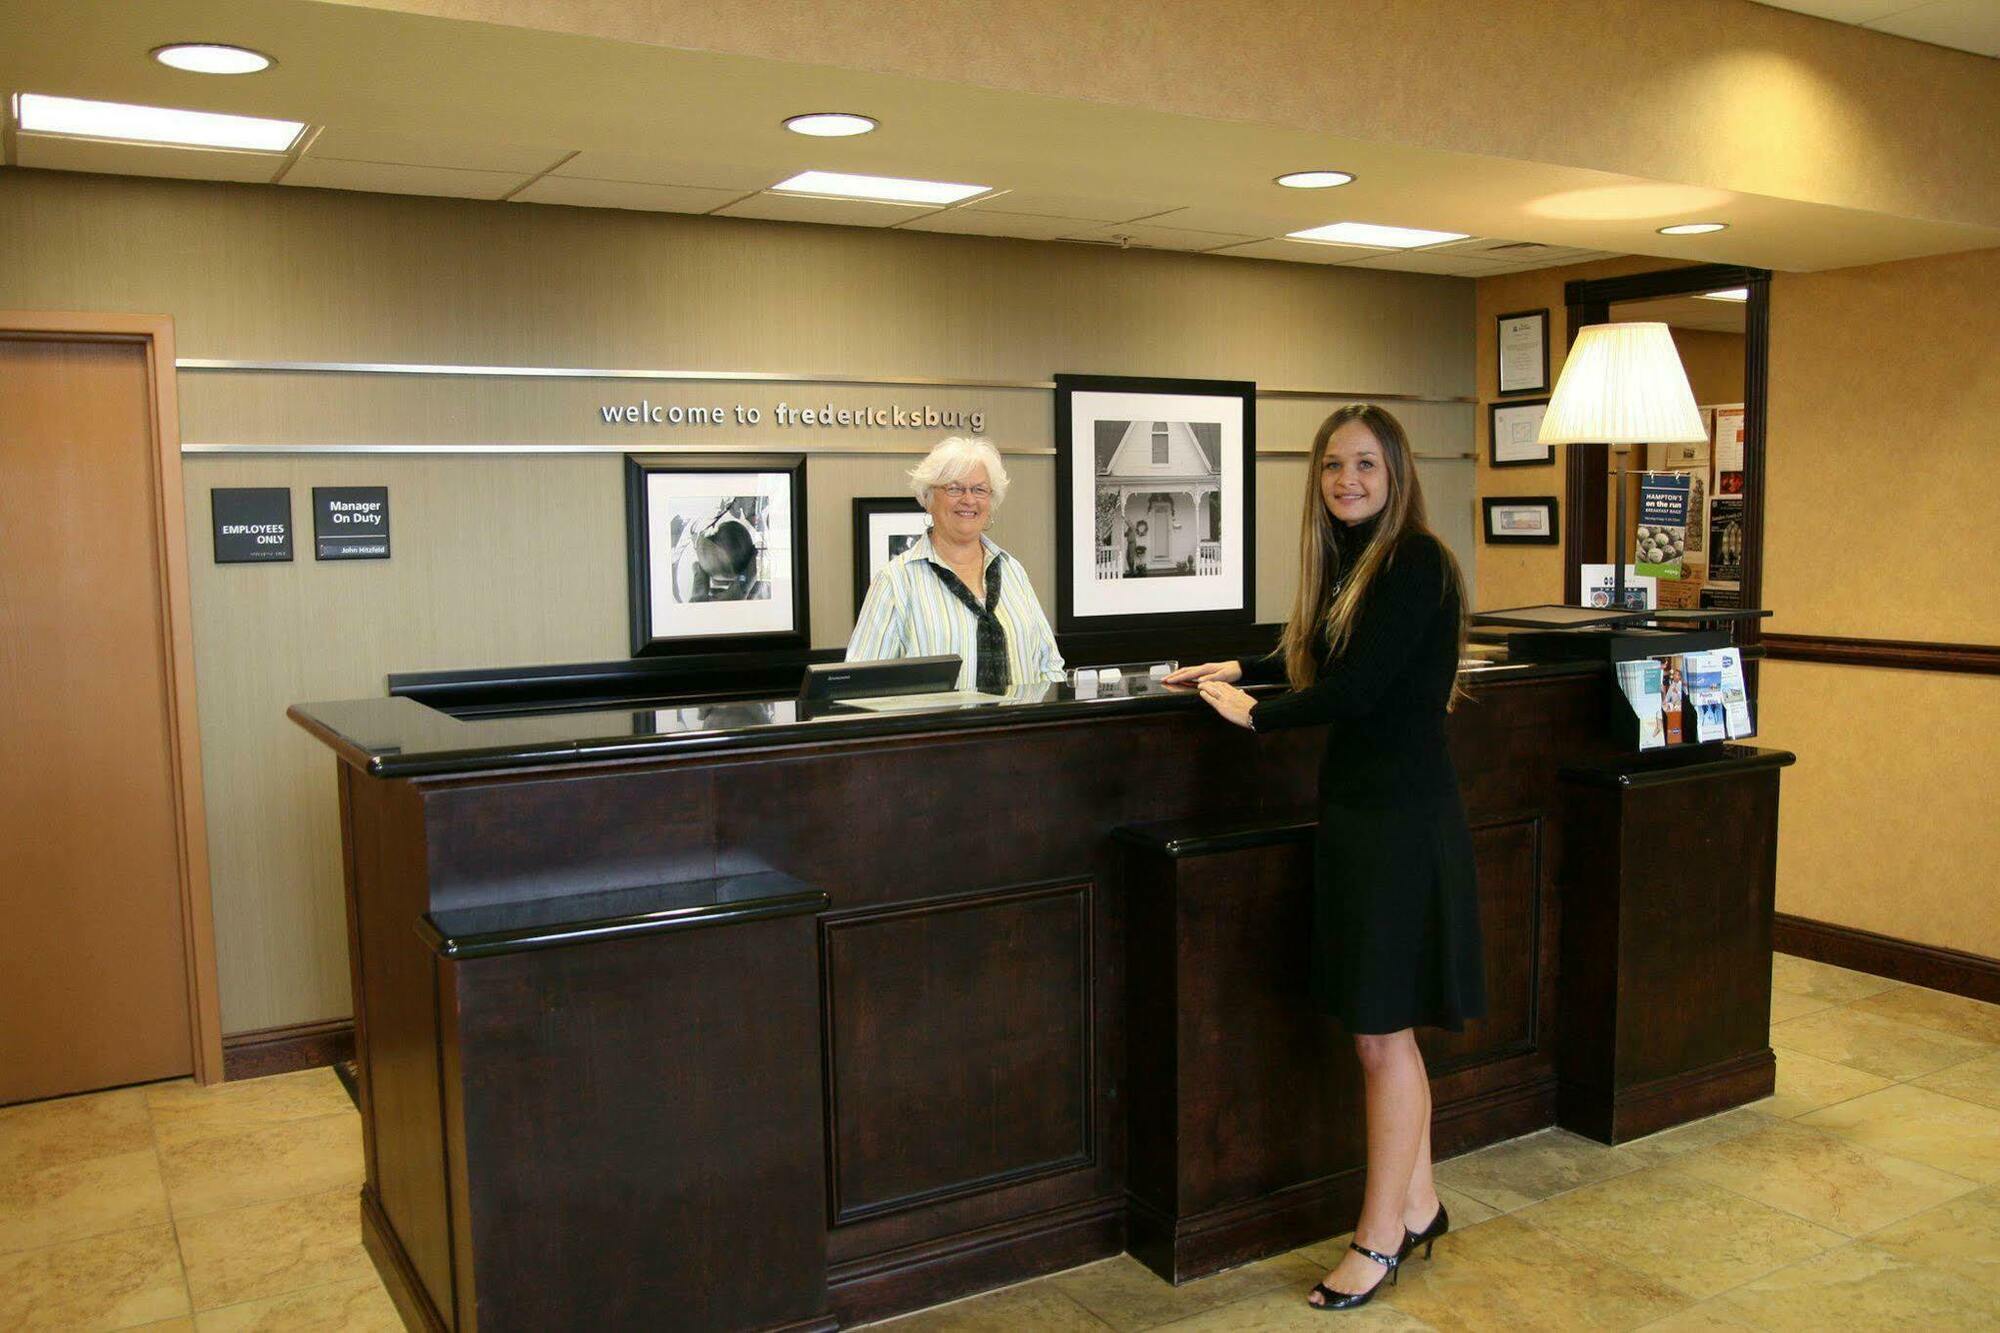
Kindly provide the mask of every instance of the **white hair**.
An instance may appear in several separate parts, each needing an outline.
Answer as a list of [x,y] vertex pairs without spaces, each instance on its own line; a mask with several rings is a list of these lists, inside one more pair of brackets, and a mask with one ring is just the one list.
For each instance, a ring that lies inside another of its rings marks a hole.
[[939,442],[908,475],[912,490],[923,506],[928,509],[931,491],[966,476],[976,468],[984,466],[992,493],[991,506],[997,510],[1003,500],[1009,484],[1008,474],[998,452],[990,442],[980,438],[952,437]]

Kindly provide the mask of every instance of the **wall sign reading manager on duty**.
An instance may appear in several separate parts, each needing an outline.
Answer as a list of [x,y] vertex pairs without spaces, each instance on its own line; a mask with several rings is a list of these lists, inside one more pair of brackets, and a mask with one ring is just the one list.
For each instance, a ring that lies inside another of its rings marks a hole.
[[[978,433],[984,429],[984,411],[942,408],[932,404],[872,406],[837,408],[830,403],[803,407],[782,400],[769,409],[773,425],[780,427],[865,427],[926,430],[957,429]],[[764,423],[765,409],[744,403],[688,406],[652,403],[648,398],[635,403],[600,405],[598,409],[604,425],[718,426],[723,425],[757,426]]]

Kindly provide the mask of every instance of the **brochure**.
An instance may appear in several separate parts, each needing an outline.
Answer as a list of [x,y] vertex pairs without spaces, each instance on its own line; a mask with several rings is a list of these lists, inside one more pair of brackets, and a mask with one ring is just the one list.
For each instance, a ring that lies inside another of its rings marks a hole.
[[1617,677],[1622,691],[1638,719],[1638,746],[1641,750],[1662,747],[1666,744],[1661,708],[1662,669],[1659,660],[1647,658],[1616,663]]
[[1722,663],[1720,652],[1694,652],[1684,655],[1687,711],[1692,716],[1695,740],[1699,742],[1720,741],[1726,738]]
[[1741,496],[1716,496],[1710,501],[1708,514],[1709,540],[1709,577],[1712,582],[1734,584],[1740,581],[1742,573],[1741,565],[1744,545],[1744,502]]
[[1655,659],[1662,667],[1661,706],[1666,745],[1677,745],[1683,743],[1684,661],[1680,654]]
[[[1613,566],[1609,564],[1587,564],[1581,566],[1580,585],[1583,605],[1595,608],[1609,608],[1615,584]],[[1625,610],[1657,610],[1657,579],[1640,575],[1633,565],[1625,566]]]
[[1635,565],[1640,574],[1678,580],[1682,578],[1693,477],[1685,473],[1649,472],[1641,476],[1639,514],[1636,536]]
[[1755,735],[1747,699],[1747,693],[1740,649],[1732,647],[1718,651],[1712,655],[1720,659],[1721,688],[1726,730],[1729,739],[1744,739]]

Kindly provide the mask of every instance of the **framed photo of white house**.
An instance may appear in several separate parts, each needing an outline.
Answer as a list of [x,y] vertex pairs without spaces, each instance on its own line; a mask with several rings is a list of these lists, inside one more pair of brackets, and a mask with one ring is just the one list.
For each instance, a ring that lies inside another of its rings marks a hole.
[[1492,467],[1529,466],[1553,464],[1555,446],[1536,442],[1549,402],[1547,398],[1509,402],[1494,402],[1489,407],[1489,462]]
[[805,525],[806,475],[804,455],[626,455],[628,576],[633,655],[639,656],[754,649],[805,648],[809,642]]
[[905,551],[929,530],[930,516],[912,496],[856,497],[853,501],[854,609],[857,617],[874,578],[888,562]]
[[1062,375],[1055,376],[1055,441],[1057,457],[1057,632],[1251,623],[1254,618],[1255,446],[1255,385],[1250,382]]

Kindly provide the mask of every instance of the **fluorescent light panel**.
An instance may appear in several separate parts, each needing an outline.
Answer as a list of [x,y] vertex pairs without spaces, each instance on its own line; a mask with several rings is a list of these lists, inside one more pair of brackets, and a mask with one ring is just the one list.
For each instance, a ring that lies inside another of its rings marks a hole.
[[1699,293],[1697,298],[1719,301],[1742,303],[1747,302],[1748,292],[1747,287],[1725,289],[1704,293]]
[[160,47],[152,52],[154,58],[163,65],[188,72],[216,75],[239,75],[260,72],[272,64],[271,59],[261,53],[245,48],[230,45],[206,43],[185,43]]
[[305,127],[300,122],[28,94],[21,94],[17,100],[18,125],[22,131],[130,141],[271,152],[287,151]]
[[1394,227],[1356,222],[1340,222],[1288,234],[1289,239],[1321,243],[1380,248],[1412,249],[1467,239],[1469,234]]
[[909,204],[948,205],[990,192],[993,187],[821,171],[805,171],[771,187],[772,192]]

